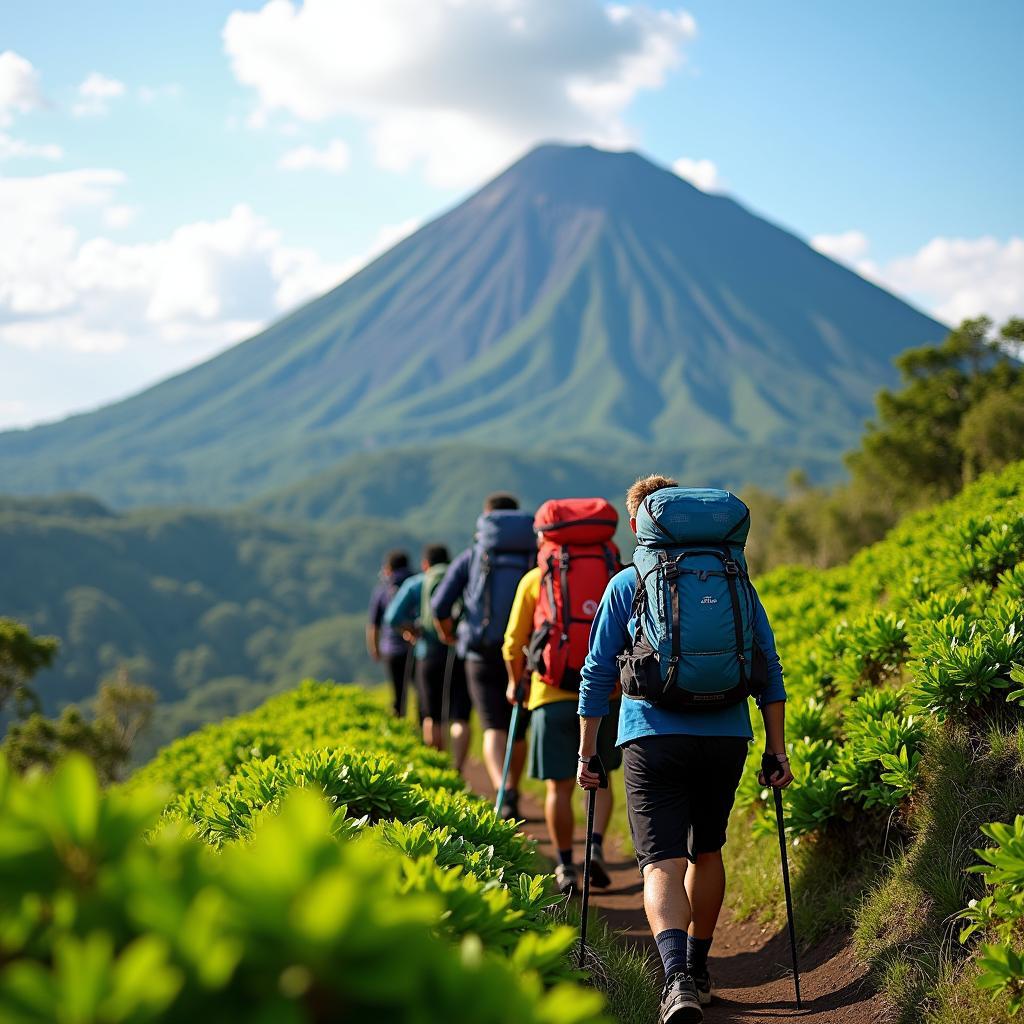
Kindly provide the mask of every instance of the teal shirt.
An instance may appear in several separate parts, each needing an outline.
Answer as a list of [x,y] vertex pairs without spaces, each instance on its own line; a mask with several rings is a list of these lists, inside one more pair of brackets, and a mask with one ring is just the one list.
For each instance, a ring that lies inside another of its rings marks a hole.
[[[418,573],[406,579],[384,612],[384,623],[393,627],[418,623],[421,615],[422,590],[425,573]],[[435,658],[447,651],[445,645],[432,635],[430,638],[420,637],[415,644],[414,653],[417,659]]]

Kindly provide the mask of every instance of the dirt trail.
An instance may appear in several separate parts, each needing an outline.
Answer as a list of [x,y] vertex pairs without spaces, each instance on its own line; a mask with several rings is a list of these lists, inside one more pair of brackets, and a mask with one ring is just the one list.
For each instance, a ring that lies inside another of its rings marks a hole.
[[[772,1024],[790,1020],[816,1024],[884,1024],[889,1018],[884,998],[872,991],[863,966],[856,960],[842,936],[835,936],[800,954],[803,1011],[796,1011],[791,974],[787,932],[773,933],[754,923],[736,921],[728,914],[728,899],[718,928],[709,965],[715,985],[716,999],[705,1011],[705,1024]],[[634,859],[615,858],[611,865],[612,885],[608,891],[594,893],[592,900],[605,920],[628,939],[648,946],[657,954],[642,908],[641,882]],[[523,830],[538,842],[542,854],[553,856],[538,802],[524,794],[520,808],[526,819]],[[491,793],[482,765],[472,763],[466,766],[470,783],[478,792]],[[583,836],[577,836],[577,863],[582,861]],[[605,853],[617,853],[612,846]]]

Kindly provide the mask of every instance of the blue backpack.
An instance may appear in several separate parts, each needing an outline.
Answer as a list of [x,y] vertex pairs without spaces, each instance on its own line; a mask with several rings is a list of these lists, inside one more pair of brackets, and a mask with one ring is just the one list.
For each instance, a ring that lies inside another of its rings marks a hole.
[[477,522],[468,582],[463,595],[463,615],[459,628],[470,650],[481,652],[500,648],[518,585],[522,577],[535,565],[537,549],[532,514],[516,510],[497,510],[480,516]]
[[719,710],[757,694],[766,682],[767,664],[753,640],[755,594],[748,575],[743,551],[749,528],[750,512],[740,499],[724,490],[675,487],[657,491],[645,498],[636,516],[638,546],[633,556],[638,585],[631,614],[632,648],[619,657],[623,694],[671,710]]

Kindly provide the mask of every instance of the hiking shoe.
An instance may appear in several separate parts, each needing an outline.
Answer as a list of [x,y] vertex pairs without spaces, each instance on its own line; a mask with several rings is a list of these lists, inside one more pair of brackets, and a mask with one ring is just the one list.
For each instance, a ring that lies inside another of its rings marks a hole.
[[504,820],[520,820],[518,792],[514,791],[508,791],[505,795],[500,810],[500,817]]
[[559,864],[555,869],[555,878],[558,891],[563,895],[571,895],[577,886],[578,880],[578,874],[575,866]]
[[690,974],[696,989],[699,1001],[703,1007],[711,1003],[713,994],[711,980],[707,970],[699,971],[691,969]]
[[591,852],[590,865],[591,884],[596,888],[605,889],[611,886],[612,882],[606,861],[605,861],[601,847],[594,845]]
[[695,984],[688,974],[678,973],[667,979],[662,996],[659,1024],[702,1024],[704,1018]]

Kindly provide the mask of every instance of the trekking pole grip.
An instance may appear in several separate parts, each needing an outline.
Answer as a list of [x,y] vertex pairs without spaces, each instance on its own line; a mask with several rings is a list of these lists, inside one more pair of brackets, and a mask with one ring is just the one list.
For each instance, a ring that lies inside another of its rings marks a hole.
[[603,789],[607,789],[609,784],[607,772],[598,754],[591,755],[587,764],[587,770],[599,776],[599,783],[598,788]]

